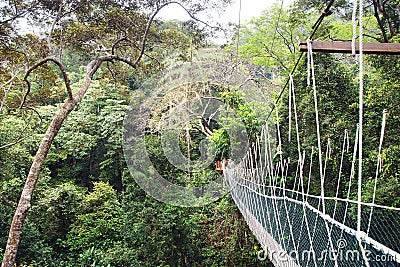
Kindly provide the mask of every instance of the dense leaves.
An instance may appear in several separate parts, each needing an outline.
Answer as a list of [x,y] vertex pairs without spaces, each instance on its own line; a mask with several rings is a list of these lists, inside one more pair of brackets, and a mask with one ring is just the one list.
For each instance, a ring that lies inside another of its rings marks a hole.
[[[31,213],[28,219],[18,256],[18,262],[25,262],[40,266],[141,266],[241,266],[249,264],[256,266],[264,266],[269,263],[258,261],[257,254],[260,249],[231,199],[227,196],[222,201],[201,209],[173,207],[150,198],[137,186],[127,170],[124,162],[122,150],[122,120],[127,107],[126,102],[121,96],[129,88],[119,87],[119,93],[112,88],[101,87],[95,82],[87,97],[71,115],[58,136],[46,162],[46,169],[37,190]],[[7,161],[3,162],[6,172],[2,178],[2,213],[4,226],[1,235],[4,244],[12,212],[33,153],[37,137],[33,135],[23,143],[6,150],[8,154]],[[211,167],[206,173],[192,174],[189,184],[186,172],[177,169],[164,158],[160,139],[155,135],[149,135],[147,144],[149,153],[153,163],[166,178],[177,177],[175,182],[198,186],[211,175],[217,175]],[[43,106],[38,109],[44,121],[50,120],[55,106]],[[196,145],[196,138],[192,139],[192,145]],[[193,159],[199,156],[193,151]],[[7,132],[2,137],[11,137]],[[24,164],[23,157],[27,157]],[[15,124],[14,129],[20,126]]]
[[[4,250],[13,213],[43,132],[67,95],[65,81],[56,65],[49,62],[36,68],[26,78],[23,71],[49,55],[61,59],[74,94],[84,84],[85,66],[91,60],[110,55],[140,60],[134,69],[114,60],[108,61],[93,77],[89,91],[68,117],[53,143],[41,172],[32,201],[31,211],[26,221],[16,263],[24,266],[268,266],[269,262],[258,260],[257,255],[261,249],[229,195],[203,208],[183,208],[161,203],[151,198],[137,186],[126,166],[122,146],[122,123],[130,101],[143,98],[139,89],[150,75],[177,62],[192,61],[197,48],[209,45],[208,34],[196,20],[185,22],[159,20],[147,25],[152,13],[170,1],[53,1],[33,0],[29,1],[7,1],[0,12],[0,87],[0,186],[0,253]],[[227,65],[246,62],[246,70],[265,92],[256,96],[273,95],[296,61],[298,40],[307,38],[312,30],[312,24],[329,1],[297,1],[289,8],[271,7],[241,29],[238,60]],[[365,201],[372,200],[382,112],[387,108],[388,122],[382,157],[384,163],[376,192],[377,204],[400,206],[399,117],[399,61],[397,57],[370,56],[366,58],[365,93],[365,169],[363,189]],[[357,121],[357,64],[353,57],[317,55],[315,61],[319,108],[324,148],[329,143],[332,151],[328,173],[338,172],[344,131],[348,129],[352,141]],[[148,154],[157,171],[172,182],[190,187],[202,185],[218,177],[213,164],[203,171],[193,172],[174,167],[164,154],[159,124],[161,115],[184,101],[184,93],[193,88],[181,87],[160,101],[145,137]],[[274,99],[250,101],[243,89],[213,85],[212,93],[202,95],[225,102],[243,122],[251,144],[255,142]],[[180,150],[192,160],[200,160],[202,140],[214,141],[217,161],[232,157],[229,133],[215,122],[196,121],[187,124],[187,132],[182,132],[179,141]],[[302,149],[316,146],[313,92],[307,81],[307,66],[302,60],[294,76]],[[398,1],[385,1],[384,6],[371,5],[366,12],[367,39],[398,42]],[[351,7],[349,1],[337,1],[333,16],[326,19],[315,36],[322,40],[347,40],[352,37],[350,17]],[[285,152],[297,153],[294,128],[288,128],[289,113],[288,94],[286,90],[277,108],[279,115],[272,120],[280,122]],[[212,8],[223,8],[229,1],[184,1],[179,2],[192,14]],[[41,31],[38,35],[20,32],[18,22],[22,16],[41,25]],[[312,175],[311,193],[318,194],[321,190],[316,170]],[[333,196],[336,188],[333,178],[326,181],[326,193]],[[27,89],[27,80],[32,88],[23,109],[18,109]],[[228,128],[236,125],[230,116],[221,119]],[[346,171],[351,163],[351,151],[345,154]],[[193,90],[186,99],[200,92]]]

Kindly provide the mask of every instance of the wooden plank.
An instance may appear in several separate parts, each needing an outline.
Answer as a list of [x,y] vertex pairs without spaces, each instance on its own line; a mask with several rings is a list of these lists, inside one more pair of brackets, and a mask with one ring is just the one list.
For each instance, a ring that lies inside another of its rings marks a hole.
[[[312,41],[312,48],[313,52],[332,53],[352,53],[352,42],[330,42]],[[400,55],[400,43],[373,43],[363,42],[363,53],[368,54],[381,54]],[[307,52],[308,50],[306,41],[302,41],[300,44],[300,51]],[[356,51],[358,54],[359,48],[359,44],[360,43],[356,42]]]

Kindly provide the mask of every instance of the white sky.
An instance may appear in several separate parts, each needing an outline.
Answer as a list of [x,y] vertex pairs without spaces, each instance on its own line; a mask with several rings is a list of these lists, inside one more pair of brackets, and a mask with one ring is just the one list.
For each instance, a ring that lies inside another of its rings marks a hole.
[[[271,6],[275,3],[279,3],[279,6],[283,2],[283,6],[289,6],[294,0],[242,0],[242,6],[240,14],[241,23],[243,24],[247,22],[254,17],[260,16],[262,12]],[[212,15],[208,10],[208,14],[196,14],[196,17],[212,25],[216,23],[226,24],[230,22],[231,23],[238,24],[239,20],[240,0],[234,0],[232,4],[228,6],[226,10],[222,15],[215,12]],[[175,19],[183,21],[192,19],[183,8],[176,4],[171,4],[160,11],[157,18],[165,20],[171,20]],[[218,38],[216,35],[211,41],[218,44],[223,44],[229,41],[231,37],[218,34]]]
[[[278,2],[278,0],[242,0],[241,21],[245,22],[249,20],[253,17],[256,17],[260,15],[262,11],[266,9],[274,3]],[[239,0],[235,0],[232,5],[230,5],[222,16],[217,15],[216,13],[212,20],[222,23],[226,23],[230,22],[234,23],[238,23],[239,15],[239,8],[240,4]],[[182,8],[177,5],[170,5],[160,12],[161,13],[157,16],[166,20],[172,19],[185,20],[191,19]],[[208,19],[200,15],[199,17],[206,20]],[[288,3],[292,0],[285,0],[284,2]]]

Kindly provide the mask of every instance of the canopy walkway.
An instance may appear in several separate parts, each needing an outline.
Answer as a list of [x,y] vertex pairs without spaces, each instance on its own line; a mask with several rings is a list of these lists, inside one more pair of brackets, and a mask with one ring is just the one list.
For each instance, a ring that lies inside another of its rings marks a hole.
[[[282,154],[272,148],[270,137],[267,124],[264,129],[264,135],[260,142],[254,145],[244,160],[237,165],[230,163],[225,170],[225,174],[232,196],[251,229],[261,244],[271,261],[278,266],[400,266],[400,209],[378,205],[373,202],[365,203],[353,200],[349,197],[357,184],[353,177],[349,177],[348,192],[347,197],[342,199],[335,196],[313,195],[309,192],[312,168],[316,167],[312,161],[316,159],[312,155],[306,156],[305,152],[301,153],[295,172],[295,181],[288,187],[289,164],[292,159],[280,157]],[[361,208],[361,214],[356,214],[359,204]],[[340,176],[337,181],[339,190],[340,179],[346,179]],[[361,231],[357,230],[358,221],[361,225]]]
[[[248,152],[246,157],[239,163],[230,162],[224,172],[232,196],[255,235],[272,261],[278,266],[400,266],[400,208],[385,206],[376,204],[375,192],[382,169],[382,151],[386,120],[386,112],[383,113],[379,152],[377,157],[374,192],[370,192],[373,196],[370,202],[363,202],[361,197],[354,197],[363,193],[361,176],[357,178],[356,163],[360,160],[357,156],[360,143],[360,127],[356,128],[355,139],[351,142],[348,131],[344,132],[339,173],[326,173],[330,163],[331,151],[329,140],[326,140],[327,146],[323,151],[319,137],[319,148],[301,149],[296,110],[294,103],[294,118],[296,126],[298,149],[294,156],[282,150],[282,138],[278,124],[266,123],[261,136]],[[326,179],[336,182],[336,195],[326,195],[324,191]],[[310,183],[317,183],[316,179],[320,180],[320,195],[310,193]],[[343,163],[345,153],[352,154],[352,161],[347,170]],[[346,192],[344,198],[339,198],[339,192]],[[292,101],[295,103],[295,93],[292,89]],[[345,177],[342,173],[350,173],[350,177]],[[314,177],[315,172],[320,173],[319,177]]]
[[[376,172],[372,178],[374,184],[372,192],[367,192],[363,182],[363,104],[363,75],[362,7],[361,9],[360,32],[359,43],[346,44],[346,49],[359,54],[359,121],[351,133],[348,129],[342,133],[341,151],[336,151],[339,162],[332,163],[332,150],[330,140],[322,140],[320,125],[324,115],[318,114],[318,88],[314,73],[313,42],[302,43],[303,49],[308,55],[308,85],[313,91],[314,118],[316,146],[304,148],[300,134],[296,102],[296,90],[291,76],[288,83],[288,114],[284,114],[284,118],[289,118],[286,127],[289,136],[282,136],[280,115],[275,105],[276,117],[267,120],[259,137],[249,150],[246,157],[239,162],[229,162],[224,173],[233,198],[270,260],[277,266],[400,266],[400,208],[377,204],[376,193],[383,171],[382,150],[384,148],[385,126],[391,122],[387,117],[387,111],[383,109],[381,120],[381,134],[375,138],[380,141],[376,160]],[[297,145],[297,151],[285,151],[284,141],[289,139]],[[328,52],[339,47],[321,47],[321,43],[316,43],[319,52]],[[328,181],[331,190],[326,192]],[[296,132],[296,136],[290,136],[291,132]],[[341,167],[330,168],[334,164]],[[369,47],[368,51],[372,53],[373,48]],[[315,184],[320,185],[316,191]],[[332,183],[336,189],[332,191]],[[365,197],[366,192],[370,197]],[[336,169],[336,173],[331,172]]]

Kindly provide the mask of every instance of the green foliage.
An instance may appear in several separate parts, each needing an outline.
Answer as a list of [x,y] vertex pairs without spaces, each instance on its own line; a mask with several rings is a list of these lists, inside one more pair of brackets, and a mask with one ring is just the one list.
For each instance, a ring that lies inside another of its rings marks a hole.
[[[128,108],[127,101],[120,96],[118,92],[126,93],[127,87],[119,87],[119,92],[113,89],[111,85],[103,87],[96,81],[93,87],[77,109],[71,114],[56,138],[46,160],[47,165],[54,170],[51,175],[59,181],[71,181],[72,178],[77,182],[83,185],[89,186],[90,179],[106,181],[111,183],[117,188],[121,190],[122,186],[121,176],[124,166],[124,162],[122,150],[122,124],[126,109]],[[39,108],[44,119],[50,119],[56,108],[53,106],[48,106]],[[108,91],[107,93],[102,90]]]
[[227,104],[228,104],[231,110],[227,110],[223,111],[224,116],[221,117],[221,122],[224,126],[223,128],[215,129],[213,130],[213,134],[208,138],[215,144],[216,152],[216,158],[221,160],[231,158],[232,154],[231,147],[231,140],[228,132],[233,129],[238,128],[238,123],[243,124],[246,131],[246,135],[250,143],[255,142],[261,131],[261,127],[265,120],[268,109],[265,104],[257,101],[246,102],[245,94],[239,91],[228,91],[226,92],[220,92],[220,99]]
[[[217,60],[218,55],[211,49],[202,54],[194,49],[206,45],[207,34],[191,22],[157,22],[150,28],[148,41],[150,45],[137,69],[131,70],[116,62],[109,62],[94,78],[89,92],[68,118],[54,141],[35,192],[31,213],[27,220],[18,256],[18,264],[37,266],[268,266],[269,262],[256,259],[260,248],[230,196],[203,208],[182,208],[160,203],[149,197],[136,184],[126,168],[122,148],[122,124],[129,101],[141,99],[139,87],[151,74],[176,61],[189,61],[197,56],[204,60]],[[152,7],[155,1],[116,2],[92,1],[90,6],[87,1],[67,1],[66,11],[81,11],[76,15],[66,16],[56,25],[53,37],[54,46],[64,45],[62,59],[70,78],[73,93],[80,88],[85,69],[81,64],[106,52],[122,37],[127,37],[113,47],[116,54],[134,58],[137,54],[147,17],[138,6]],[[366,78],[365,141],[365,181],[363,188],[365,200],[372,200],[381,114],[384,108],[388,108],[389,123],[382,157],[384,165],[378,180],[376,203],[394,206],[400,205],[399,134],[399,101],[400,67],[398,58],[369,57]],[[259,76],[266,76],[277,81],[289,71],[297,58],[298,41],[307,37],[311,31],[311,26],[327,1],[296,1],[294,6],[281,10],[275,5],[245,26],[241,35],[239,56],[250,61]],[[13,146],[0,150],[0,250],[4,248],[9,224],[24,181],[43,131],[35,126],[40,120],[34,115],[31,122],[27,113],[16,114],[13,109],[18,106],[26,87],[21,74],[17,74],[8,93],[0,119],[0,146],[18,140],[21,132],[27,138]],[[330,140],[332,152],[330,172],[337,172],[344,130],[348,128],[354,141],[354,128],[357,122],[357,85],[354,80],[356,69],[353,58],[321,55],[315,57],[319,110],[325,117],[321,120],[322,140]],[[0,42],[0,55],[4,63],[0,67],[0,85],[6,84],[17,72],[49,54],[49,48],[45,39],[34,35],[12,36],[13,25],[0,24],[0,34],[6,34],[7,42]],[[66,95],[58,70],[52,65],[45,65],[31,74],[32,91],[27,103],[36,107],[43,121],[42,126],[47,125]],[[174,183],[190,187],[200,186],[217,177],[213,166],[201,171],[190,173],[170,165],[163,151],[160,133],[155,130],[146,134],[145,139],[150,160],[162,176]],[[239,90],[215,86],[215,95],[228,105],[245,127],[250,142],[256,141],[263,123],[269,112],[268,103],[246,100],[246,95]],[[302,150],[316,145],[312,87],[307,86],[306,66],[302,63],[295,77],[295,86]],[[221,120],[226,126],[208,125],[212,135],[208,138],[215,143],[217,159],[229,158],[232,153],[228,130],[238,126],[229,110]],[[341,20],[349,14],[345,12],[339,16],[327,18],[316,36],[320,38],[351,39],[351,25],[348,20]],[[178,141],[183,155],[189,149],[191,160],[200,159],[200,145],[205,136],[194,123],[188,125],[191,133]],[[289,143],[287,91],[279,108],[284,150],[294,154],[297,148],[293,124],[291,130],[292,139]],[[55,18],[60,2],[39,1],[41,8],[46,7],[40,17],[50,16]],[[371,13],[367,13],[366,27],[374,33],[378,28]],[[315,170],[312,174],[311,193],[319,193],[320,187]],[[333,179],[326,182],[326,194],[332,194],[336,189]],[[192,1],[184,1],[192,10],[204,8]],[[340,11],[348,9],[348,1],[337,1]],[[347,152],[344,165],[349,166],[351,155]],[[17,3],[24,10],[31,1]],[[170,98],[176,98],[179,93],[177,88]],[[2,12],[11,15],[8,5]],[[2,90],[0,98],[7,92]]]
[[124,198],[124,211],[127,221],[124,228],[125,238],[125,243],[133,246],[131,250],[126,250],[124,258],[132,258],[132,266],[212,266],[269,266],[268,261],[262,262],[258,261],[257,256],[256,242],[236,207],[231,198],[227,197],[218,202],[203,208],[183,208],[170,206],[145,197],[135,186],[128,188]]
[[[203,208],[179,208],[160,203],[148,197],[135,183],[125,167],[121,145],[122,131],[121,125],[128,103],[119,93],[129,95],[127,88],[118,87],[118,91],[110,84],[95,81],[87,96],[71,114],[58,135],[47,159],[44,174],[40,179],[30,215],[27,220],[18,256],[18,263],[35,266],[202,266],[268,266],[268,262],[260,262],[257,258],[257,243],[230,198]],[[23,142],[1,151],[4,169],[8,172],[2,172],[2,195],[0,209],[3,228],[0,236],[1,244],[5,244],[8,226],[31,160],[42,134],[33,134]],[[213,166],[200,172],[191,173],[189,181],[187,173],[169,164],[163,153],[160,137],[156,134],[147,134],[146,141],[150,157],[159,172],[168,179],[176,177],[172,182],[189,186],[200,186],[217,176]],[[24,121],[15,116],[4,118],[2,138],[7,142],[13,140],[15,131],[24,127]],[[251,110],[250,104],[246,104],[241,94],[223,94],[244,120]],[[195,160],[200,158],[199,143],[205,137],[192,131],[191,158]],[[49,105],[38,108],[44,124],[48,123],[57,107]],[[187,142],[181,139],[180,143],[183,153],[187,148]],[[13,122],[13,128],[9,128],[8,120]],[[222,145],[230,143],[225,140]]]
[[81,204],[80,213],[70,227],[65,244],[73,255],[80,255],[79,259],[73,261],[75,266],[86,266],[90,265],[101,266],[108,266],[110,258],[106,256],[111,252],[111,248],[120,240],[121,236],[120,227],[122,223],[122,211],[121,206],[117,198],[117,192],[108,184],[101,182],[95,182],[93,191],[87,195]]
[[214,130],[213,134],[210,138],[211,141],[215,144],[216,150],[216,158],[221,159],[225,159],[230,158],[231,151],[230,146],[230,140],[228,135],[226,131],[222,128],[221,129],[215,130]]
[[[372,56],[368,58],[372,66],[371,70],[368,74],[368,87],[366,87],[365,112],[366,130],[368,134],[366,138],[366,146],[365,151],[368,151],[368,161],[366,173],[375,174],[379,142],[379,137],[381,133],[381,128],[383,112],[387,111],[387,120],[382,154],[383,168],[378,180],[377,195],[376,201],[381,204],[399,207],[400,200],[398,192],[399,184],[400,163],[398,155],[399,151],[399,138],[398,131],[400,123],[400,116],[398,115],[400,110],[398,103],[400,101],[399,86],[400,78],[399,66],[399,61],[397,56],[390,57],[386,56]],[[375,175],[369,175],[369,179],[366,183],[364,191],[368,192],[374,182]],[[366,197],[370,199],[372,197],[367,193]]]
[[[356,101],[357,101],[357,87],[353,82],[351,76],[353,71],[348,65],[342,64],[335,56],[324,54],[314,54],[315,72],[317,84],[317,95],[320,129],[323,150],[327,149],[328,141],[333,154],[329,157],[330,164],[327,173],[338,173],[340,163],[343,138],[346,130],[348,130],[353,140],[358,117]],[[299,126],[299,134],[301,149],[309,152],[312,146],[317,150],[318,146],[316,131],[316,119],[314,101],[314,94],[312,85],[308,86],[307,77],[307,66],[303,63],[294,78],[295,83],[296,103],[296,107]],[[292,127],[289,129],[289,99],[287,90],[282,96],[281,105],[279,109],[279,122],[284,156],[296,155],[297,151],[296,130],[294,118],[293,106],[290,111],[292,115]],[[312,174],[313,178],[310,189],[312,193],[319,194],[320,190],[320,181],[317,167]],[[336,186],[335,179],[326,179],[326,194],[335,194]],[[346,153],[346,165],[351,158],[350,153]],[[297,162],[293,162],[292,168],[295,168]],[[348,177],[349,173],[343,173],[343,176]],[[289,140],[289,130],[291,131],[291,140]]]
[[276,4],[263,12],[261,16],[252,20],[245,26],[241,35],[242,43],[239,48],[239,53],[240,57],[248,59],[254,64],[260,66],[267,66],[267,72],[275,76],[280,75],[282,71],[290,70],[294,64],[297,57],[297,48],[299,40],[303,40],[307,38],[311,29],[310,21],[312,21],[312,14],[297,16],[293,16],[294,12],[286,8],[282,9]]
[[56,244],[60,246],[59,242],[65,238],[70,229],[70,225],[75,221],[77,216],[80,212],[80,205],[84,198],[84,191],[79,187],[71,183],[64,183],[66,184],[61,184],[55,187],[51,187],[39,193],[39,198],[32,208],[32,213],[30,219],[34,221],[39,231],[46,237],[45,241],[49,244]]

